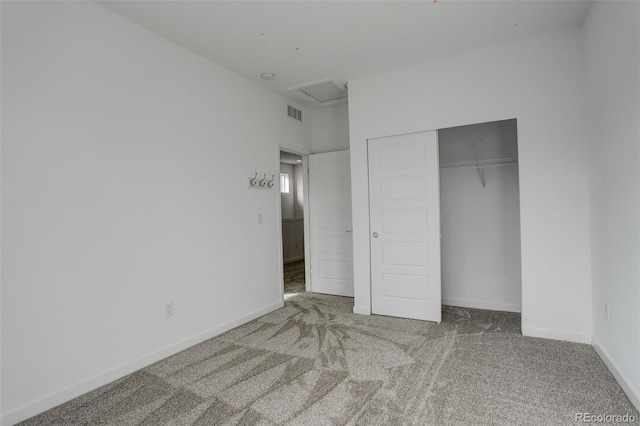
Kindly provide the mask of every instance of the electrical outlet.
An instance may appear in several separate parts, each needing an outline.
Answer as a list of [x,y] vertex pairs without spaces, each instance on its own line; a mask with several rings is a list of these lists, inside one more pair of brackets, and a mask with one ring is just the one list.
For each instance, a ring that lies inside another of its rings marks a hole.
[[609,306],[606,302],[604,305],[604,317],[605,321],[609,322]]
[[257,215],[257,223],[262,223],[262,214],[260,211]]
[[172,317],[174,314],[174,309],[173,302],[170,302],[166,304],[165,311],[165,316],[168,317]]

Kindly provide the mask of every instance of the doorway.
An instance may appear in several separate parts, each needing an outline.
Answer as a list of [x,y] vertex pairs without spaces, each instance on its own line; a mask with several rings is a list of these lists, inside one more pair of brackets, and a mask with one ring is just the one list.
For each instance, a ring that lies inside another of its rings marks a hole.
[[451,306],[498,311],[521,312],[521,261],[517,121],[513,119],[442,129],[438,131],[439,146],[441,239],[442,303]]
[[304,221],[305,191],[305,173],[302,155],[280,150],[280,170],[279,181],[282,242],[283,278],[283,287],[284,301],[306,291],[305,254],[305,230]]

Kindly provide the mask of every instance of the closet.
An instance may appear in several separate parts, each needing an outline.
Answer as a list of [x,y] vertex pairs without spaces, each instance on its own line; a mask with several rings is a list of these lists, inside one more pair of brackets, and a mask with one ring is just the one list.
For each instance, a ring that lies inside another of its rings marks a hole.
[[440,174],[441,278],[442,304],[463,307],[504,311],[521,312],[521,271],[517,123],[515,119],[438,130]]

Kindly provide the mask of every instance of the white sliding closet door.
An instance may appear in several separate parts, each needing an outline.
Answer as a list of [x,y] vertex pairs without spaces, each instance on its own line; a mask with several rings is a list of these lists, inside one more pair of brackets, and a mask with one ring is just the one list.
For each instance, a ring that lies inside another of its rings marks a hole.
[[370,203],[370,236],[372,291],[372,313],[441,322],[440,233],[439,206],[439,165],[437,131],[426,132],[373,139],[368,140],[369,187]]

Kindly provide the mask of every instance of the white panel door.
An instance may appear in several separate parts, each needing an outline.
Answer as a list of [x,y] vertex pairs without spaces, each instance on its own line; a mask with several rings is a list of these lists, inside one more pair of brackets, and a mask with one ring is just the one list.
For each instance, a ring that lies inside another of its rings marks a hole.
[[439,187],[439,167],[437,131],[426,132],[373,139],[368,140],[369,187],[370,203],[370,234],[372,297],[372,313],[393,316],[441,322]]
[[311,292],[353,297],[352,232],[351,206],[350,161],[349,150],[309,155],[309,201],[311,273]]

